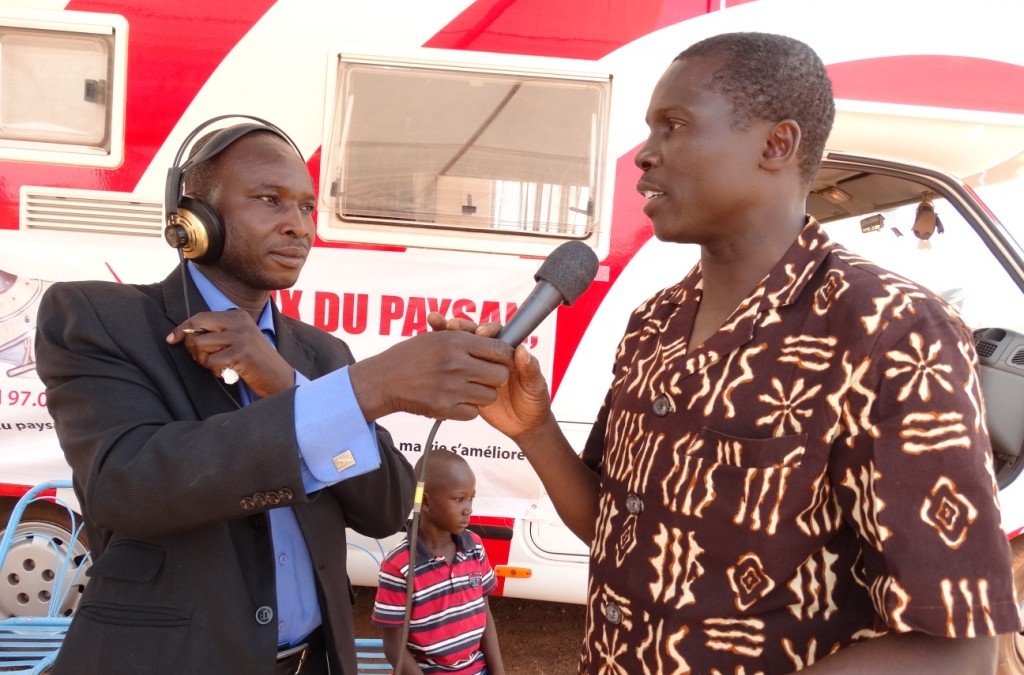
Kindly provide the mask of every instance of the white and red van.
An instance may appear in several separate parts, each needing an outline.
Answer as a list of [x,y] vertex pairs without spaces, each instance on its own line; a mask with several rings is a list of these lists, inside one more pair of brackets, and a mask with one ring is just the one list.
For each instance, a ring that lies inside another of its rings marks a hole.
[[[575,445],[581,448],[610,379],[613,353],[629,312],[652,292],[681,278],[696,260],[697,250],[656,242],[641,207],[632,157],[647,135],[643,116],[654,83],[677,52],[707,35],[742,29],[786,33],[810,43],[828,65],[841,113],[807,206],[842,243],[945,294],[977,331],[1007,535],[1024,550],[1024,488],[1018,480],[1024,425],[1024,255],[1014,237],[1024,165],[1024,56],[1018,37],[1024,6],[1011,0],[601,0],[222,0],[218,2],[143,0],[0,0],[0,518],[32,483],[70,476],[47,413],[44,387],[35,375],[32,342],[38,295],[54,280],[94,278],[128,282],[159,281],[177,261],[162,238],[164,178],[187,134],[210,118],[233,113],[257,116],[282,127],[304,152],[319,190],[316,247],[296,287],[275,295],[282,311],[343,337],[359,358],[424,329],[427,311],[505,322],[534,286],[533,275],[544,256],[565,240],[591,245],[601,261],[596,281],[571,307],[562,307],[527,339],[547,372],[556,416]],[[483,534],[504,595],[582,603],[587,569],[587,549],[559,522],[537,478],[509,440],[478,421],[444,423],[434,442],[468,456],[479,479],[473,527]],[[377,564],[392,542],[354,538],[349,555],[355,583],[375,584]],[[431,421],[398,414],[383,421],[412,462],[421,450]],[[935,206],[939,227],[915,227],[915,211],[923,199]],[[0,613],[17,614],[17,601],[0,579]],[[60,528],[60,521],[43,511],[25,526]],[[1016,566],[1024,585],[1024,558]]]

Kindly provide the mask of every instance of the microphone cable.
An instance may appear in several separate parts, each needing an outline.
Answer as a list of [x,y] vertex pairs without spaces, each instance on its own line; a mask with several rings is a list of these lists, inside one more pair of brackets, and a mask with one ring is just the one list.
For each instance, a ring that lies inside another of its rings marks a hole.
[[186,317],[189,318],[193,315],[190,310],[189,295],[186,277],[187,273],[187,266],[184,254],[181,248],[177,248],[180,264],[182,286]]
[[421,460],[419,473],[416,477],[416,483],[409,537],[409,556],[406,575],[406,603],[399,645],[401,649],[395,665],[394,675],[401,675],[406,653],[409,652],[407,643],[411,625],[411,616],[414,593],[414,579],[416,547],[418,540],[418,527],[423,498],[428,455],[431,451],[434,438],[444,419],[436,419],[428,435]]
[[[534,276],[537,284],[523,303],[515,312],[495,338],[515,348],[550,314],[561,304],[570,305],[593,283],[600,264],[594,251],[582,241],[570,240],[560,245],[548,255]],[[414,574],[419,521],[424,489],[424,481],[428,455],[431,451],[434,437],[442,421],[438,419],[434,423],[425,444],[415,491],[409,541],[409,558],[406,576],[406,604],[401,635],[399,659],[395,667],[395,675],[400,675],[408,647],[407,643],[410,629],[414,587]]]
[[[181,249],[177,248],[180,262],[181,279],[186,318],[190,318],[193,316],[190,308],[189,295],[189,291],[187,281],[187,262]],[[220,388],[240,410],[243,407],[242,402],[231,391],[223,380],[215,374],[214,378]]]

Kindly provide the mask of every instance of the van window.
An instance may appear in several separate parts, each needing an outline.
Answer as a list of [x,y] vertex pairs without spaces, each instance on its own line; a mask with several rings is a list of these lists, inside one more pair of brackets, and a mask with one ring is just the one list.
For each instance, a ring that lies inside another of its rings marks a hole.
[[123,109],[123,71],[125,25],[121,17],[70,12],[37,12],[0,16],[0,158],[7,159],[113,167],[121,162],[123,151],[121,136]]
[[407,243],[418,232],[420,244],[436,235],[439,246],[475,249],[478,241],[482,250],[494,250],[495,241],[534,238],[557,240],[586,239],[595,233],[600,217],[600,196],[605,176],[607,110],[610,96],[610,78],[568,74],[538,65],[530,70],[493,66],[473,60],[476,55],[460,53],[461,63],[440,60],[380,59],[339,55],[334,118],[322,191],[327,217],[325,239],[350,239],[374,231],[377,243]]
[[[960,199],[953,201],[942,184],[895,173],[830,168],[827,163],[818,176],[808,200],[808,210],[820,220],[829,237],[872,262],[929,288],[956,308],[971,329],[998,327],[1024,331],[1024,295],[986,242],[992,235],[983,235],[977,216],[982,209],[972,210]],[[933,210],[937,219],[917,218],[921,208]]]

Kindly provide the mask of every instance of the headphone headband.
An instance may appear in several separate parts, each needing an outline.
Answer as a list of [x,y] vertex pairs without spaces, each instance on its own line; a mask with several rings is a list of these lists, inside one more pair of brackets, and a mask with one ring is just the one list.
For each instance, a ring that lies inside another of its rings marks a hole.
[[[168,171],[165,187],[165,215],[168,223],[177,212],[179,201],[183,195],[185,174],[198,164],[215,156],[241,137],[251,132],[262,130],[273,132],[288,143],[305,163],[302,153],[298,146],[282,129],[266,120],[253,116],[241,114],[227,114],[214,117],[204,122],[189,133],[177,151],[172,165]],[[253,121],[220,129],[195,156],[182,163],[185,152],[201,132],[220,121],[235,118]]]

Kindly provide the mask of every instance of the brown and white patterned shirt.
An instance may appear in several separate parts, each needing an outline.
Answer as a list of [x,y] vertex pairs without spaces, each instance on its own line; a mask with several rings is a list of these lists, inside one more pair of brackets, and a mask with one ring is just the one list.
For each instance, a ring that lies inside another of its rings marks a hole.
[[789,250],[715,335],[691,351],[687,344],[702,293],[699,265],[679,284],[661,291],[634,312],[617,352],[614,380],[582,456],[602,477],[599,519],[592,548],[586,636],[580,670],[584,673],[680,673],[764,675],[796,671],[851,643],[896,630],[960,638],[1020,630],[1012,586],[1009,547],[1001,528],[972,336],[951,308],[929,291],[834,244],[811,219]]

